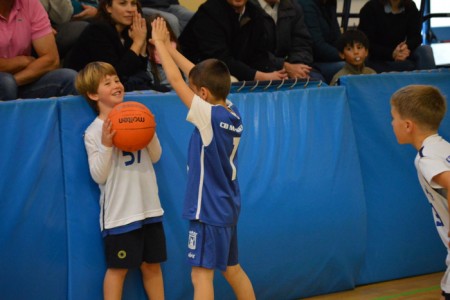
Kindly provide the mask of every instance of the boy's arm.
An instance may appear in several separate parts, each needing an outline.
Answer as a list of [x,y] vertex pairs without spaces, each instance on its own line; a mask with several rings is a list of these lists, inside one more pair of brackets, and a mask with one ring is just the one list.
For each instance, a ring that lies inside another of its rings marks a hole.
[[156,132],[155,133],[152,139],[148,145],[147,144],[147,149],[148,149],[151,161],[154,163],[158,162],[161,156],[162,152],[162,150],[159,139]]
[[[432,180],[439,185],[446,189],[447,193],[447,201],[449,212],[449,216],[450,214],[450,191],[449,193],[450,187],[450,171],[445,171],[433,177]],[[448,234],[449,238],[450,236],[450,231]],[[449,241],[449,245],[450,247],[450,243]]]
[[[167,79],[172,87],[186,106],[190,108],[194,96],[194,92],[189,87],[184,80],[174,60],[168,50],[171,46],[167,47],[168,38],[168,34],[165,23],[161,18],[158,18],[152,22],[152,41],[156,48],[159,54],[164,71],[166,74]],[[173,53],[184,72],[189,72],[193,65],[186,59],[179,53]]]
[[173,47],[165,47],[168,51],[172,58],[188,79],[190,72],[195,65],[184,56],[176,49]]
[[38,57],[35,60],[31,60],[29,64],[24,68],[16,73],[14,73],[14,77],[18,85],[21,86],[25,85],[38,79],[49,72],[58,68],[60,63],[59,56],[53,32],[46,35],[33,41],[32,45],[36,52]]
[[84,138],[85,146],[88,156],[89,169],[91,176],[96,183],[101,184],[105,184],[110,171],[110,168],[112,163],[113,147],[111,146],[107,146],[103,144],[99,145],[94,137],[89,134],[85,134]]

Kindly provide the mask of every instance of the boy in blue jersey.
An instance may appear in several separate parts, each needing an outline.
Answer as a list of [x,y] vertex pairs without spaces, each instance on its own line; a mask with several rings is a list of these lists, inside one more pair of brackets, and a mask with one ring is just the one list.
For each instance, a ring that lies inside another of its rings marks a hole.
[[[231,286],[238,299],[256,299],[250,280],[238,262],[237,231],[236,226],[240,209],[240,193],[237,178],[237,149],[243,128],[239,112],[233,104],[226,99],[230,89],[230,74],[225,64],[217,59],[209,59],[194,65],[170,45],[169,35],[164,20],[159,18],[152,22],[152,42],[159,53],[166,76],[172,87],[189,110],[187,120],[196,126],[190,141],[188,156],[188,181],[183,216],[190,221],[187,255],[187,259],[192,266],[192,281],[194,288],[194,299],[201,300],[214,299],[213,277],[215,269],[219,269]],[[189,86],[185,82],[178,67],[189,77]]]
[[442,296],[440,300],[450,300],[450,256],[449,208],[450,196],[448,192],[450,188],[450,144],[437,133],[441,121],[444,117],[446,110],[446,102],[444,97],[436,87],[424,85],[410,85],[399,90],[392,96],[391,101],[392,127],[399,144],[411,144],[418,152],[414,162],[417,170],[420,184],[431,206],[437,231],[447,250],[447,269],[441,283]]

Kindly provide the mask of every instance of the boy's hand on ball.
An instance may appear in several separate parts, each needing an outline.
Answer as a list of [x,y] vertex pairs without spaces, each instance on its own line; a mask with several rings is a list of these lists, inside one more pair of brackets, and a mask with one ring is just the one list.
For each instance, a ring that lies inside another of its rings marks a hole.
[[107,147],[112,147],[113,145],[113,138],[116,132],[113,130],[112,129],[112,123],[110,119],[109,118],[104,121],[104,122],[102,130],[102,144]]

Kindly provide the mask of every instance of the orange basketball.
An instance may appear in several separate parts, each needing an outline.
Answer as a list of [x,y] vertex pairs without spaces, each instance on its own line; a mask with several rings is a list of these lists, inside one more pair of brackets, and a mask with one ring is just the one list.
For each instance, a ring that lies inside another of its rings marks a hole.
[[121,150],[131,152],[139,150],[147,146],[153,137],[155,132],[156,125],[153,114],[151,112],[145,105],[134,101],[128,101],[116,105],[110,113],[108,118],[111,120],[113,129],[116,133],[113,139],[113,144]]

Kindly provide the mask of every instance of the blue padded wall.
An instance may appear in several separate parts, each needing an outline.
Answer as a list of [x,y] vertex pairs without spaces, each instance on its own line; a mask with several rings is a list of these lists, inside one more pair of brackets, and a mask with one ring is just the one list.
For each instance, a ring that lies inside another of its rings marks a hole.
[[63,177],[64,169],[62,165],[58,107],[59,102],[55,100],[37,100],[25,102],[0,103],[0,128],[2,128],[2,140],[0,144],[0,254],[0,299],[65,299],[67,292],[68,251],[66,233],[66,213]]
[[[351,288],[363,256],[365,232],[365,209],[358,160],[346,161],[346,157],[357,157],[352,132],[344,88],[326,90],[311,89],[281,93],[234,94],[230,97],[239,107],[245,123],[244,135],[240,147],[240,168],[239,177],[244,201],[239,229],[241,245],[241,262],[254,283],[258,299],[293,298],[304,295]],[[98,192],[90,179],[82,137],[83,132],[94,116],[82,99],[75,98],[61,102],[61,126],[67,197],[69,256],[69,299],[95,299],[101,296],[101,287],[104,270],[101,241],[98,230]],[[163,149],[162,159],[156,166],[161,199],[165,212],[165,226],[168,239],[169,259],[164,265],[166,287],[177,285],[176,289],[167,288],[167,299],[184,299],[192,294],[189,269],[184,260],[187,226],[187,222],[180,217],[185,183],[187,145],[193,127],[185,121],[187,110],[174,94],[158,95],[136,93],[127,95],[127,99],[141,102],[147,105],[156,116],[157,130]],[[125,288],[125,299],[145,299],[137,271]],[[232,292],[224,280],[218,276],[216,282],[218,299],[233,299]],[[342,219],[339,212],[344,205],[346,218]],[[346,231],[344,242],[337,232]],[[311,253],[318,254],[316,259],[311,260]],[[273,282],[273,273],[281,280]],[[347,185],[348,180],[355,183],[351,187]],[[313,233],[324,231],[320,237]],[[331,243],[334,251],[330,252],[328,248]]]
[[254,283],[258,299],[291,299],[354,287],[355,277],[359,270],[365,246],[365,207],[360,170],[344,88],[312,88],[279,93],[264,93],[233,95],[243,116],[245,127],[240,150],[240,179],[244,204],[239,227],[242,262]]
[[[365,259],[357,284],[362,284],[440,271],[446,267],[444,263],[446,252],[439,238],[434,226],[430,207],[419,184],[414,164],[416,151],[411,145],[399,145],[392,130],[390,108],[390,97],[395,91],[404,86],[412,84],[428,84],[437,86],[448,98],[450,94],[450,71],[443,70],[430,72],[398,73],[358,76],[345,76],[340,81],[346,88],[359,155],[364,186],[368,220],[368,238]],[[450,117],[449,112],[441,125],[441,133],[445,138],[450,139]]]

